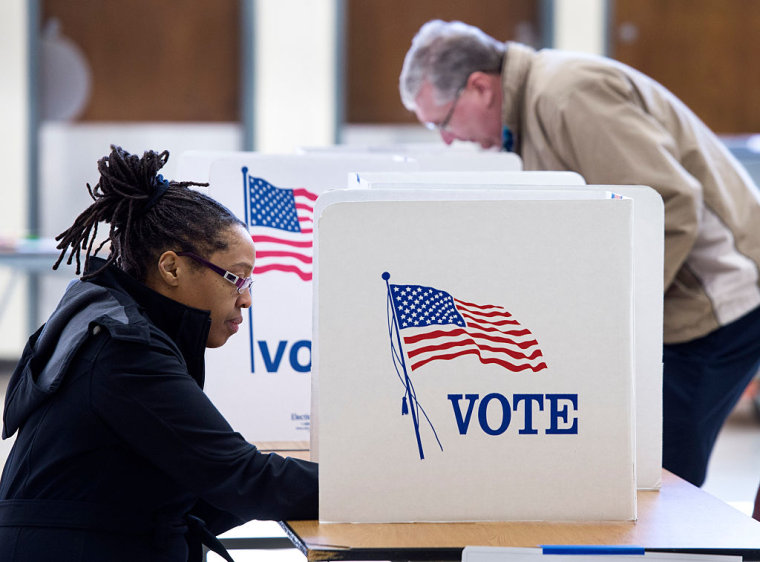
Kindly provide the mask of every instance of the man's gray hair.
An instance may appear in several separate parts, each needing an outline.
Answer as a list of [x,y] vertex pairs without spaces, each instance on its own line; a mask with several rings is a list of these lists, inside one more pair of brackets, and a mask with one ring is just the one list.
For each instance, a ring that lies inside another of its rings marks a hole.
[[434,89],[434,101],[441,105],[453,100],[458,90],[465,85],[470,74],[477,71],[499,73],[505,51],[505,45],[488,35],[478,28],[459,21],[446,22],[441,20],[431,20],[423,25],[413,39],[411,47],[405,57],[399,80],[399,89],[402,102],[406,108],[412,111],[416,108],[415,100],[425,81],[429,81]]

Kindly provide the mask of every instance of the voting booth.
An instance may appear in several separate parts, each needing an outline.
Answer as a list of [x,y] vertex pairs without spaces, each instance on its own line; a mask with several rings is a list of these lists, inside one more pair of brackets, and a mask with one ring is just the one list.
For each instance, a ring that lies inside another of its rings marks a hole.
[[[422,142],[356,145],[352,144],[317,147],[298,147],[297,152],[310,155],[321,154],[339,155],[364,154],[390,154],[400,158],[414,160],[421,170],[468,170],[491,171],[522,170],[522,161],[516,153],[483,149],[470,143],[456,143],[449,145],[436,141],[437,142]],[[442,164],[442,158],[446,163]]]
[[[634,272],[636,289],[634,306],[635,374],[636,383],[637,489],[658,489],[661,484],[662,446],[662,383],[663,307],[664,210],[661,196],[652,188],[644,186],[615,186],[616,192],[634,200],[634,250],[636,267]],[[438,192],[454,189],[480,189],[488,187],[502,189],[522,189],[528,187],[533,190],[554,189],[558,186],[572,186],[585,185],[585,180],[578,173],[555,171],[467,171],[445,172],[423,171],[383,171],[358,174],[349,176],[349,187],[362,187],[372,189],[434,189]],[[608,186],[588,186],[592,189],[607,190]]]
[[195,152],[181,156],[179,176],[183,179],[210,182],[210,187],[202,189],[228,207],[249,225],[257,250],[251,304],[239,333],[220,348],[208,350],[206,356],[207,373],[205,390],[232,426],[250,441],[307,441],[310,437],[311,410],[312,320],[312,251],[313,207],[318,196],[328,190],[345,188],[348,176],[363,171],[455,170],[476,167],[488,159],[516,172],[521,166],[519,158],[508,154],[482,154],[465,152],[453,160],[444,155],[421,162],[417,158],[394,151],[379,153],[268,154],[247,152]]
[[[635,302],[646,299],[637,283],[638,258],[634,199],[621,195],[619,186],[567,186],[558,188],[479,190],[349,190],[321,195],[316,206],[313,396],[312,450],[320,463],[320,521],[334,522],[477,521],[486,520],[630,520],[636,517]],[[652,209],[639,213],[641,222]]]
[[381,189],[387,188],[398,189],[470,189],[497,188],[508,186],[517,188],[531,186],[579,186],[586,185],[584,178],[576,172],[562,171],[485,170],[484,170],[450,171],[421,171],[417,170],[381,172],[375,171],[366,171],[348,176],[348,188],[358,188]]

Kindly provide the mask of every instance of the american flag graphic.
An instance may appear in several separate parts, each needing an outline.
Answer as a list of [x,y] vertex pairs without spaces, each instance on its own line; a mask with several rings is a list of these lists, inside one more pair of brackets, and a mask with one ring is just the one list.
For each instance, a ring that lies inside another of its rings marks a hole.
[[507,310],[500,306],[476,304],[457,299],[447,292],[426,286],[389,284],[389,294],[404,349],[409,360],[409,367],[413,371],[432,361],[452,359],[466,355],[476,355],[482,363],[499,365],[513,372],[531,371],[538,372],[547,367],[537,341],[530,331],[519,324]]
[[303,281],[312,281],[313,216],[314,204],[318,195],[303,188],[278,188],[261,178],[250,176],[244,166],[243,173],[246,183],[246,221],[252,229],[252,237],[256,247],[256,258],[254,274],[261,274],[271,271],[276,271],[295,274]]

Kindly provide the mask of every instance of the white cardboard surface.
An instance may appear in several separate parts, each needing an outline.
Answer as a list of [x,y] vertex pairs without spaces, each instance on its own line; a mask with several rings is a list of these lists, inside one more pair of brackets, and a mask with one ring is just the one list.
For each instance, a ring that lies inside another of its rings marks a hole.
[[661,197],[654,189],[644,186],[621,186],[600,186],[600,188],[612,190],[634,200],[634,280],[635,292],[634,307],[635,329],[634,335],[635,351],[637,461],[637,485],[639,489],[657,489],[661,488],[662,460],[662,380],[663,375],[662,354],[663,343],[664,253],[664,205]]
[[384,188],[399,189],[423,189],[427,187],[434,187],[438,189],[482,189],[488,186],[496,187],[504,185],[527,186],[531,185],[544,186],[560,185],[558,186],[586,185],[584,178],[576,172],[552,171],[473,170],[472,170],[463,171],[408,171],[376,172],[370,171],[349,175],[348,187]]
[[[647,186],[603,185],[588,188],[617,192],[634,200],[635,304],[635,342],[637,450],[637,485],[639,489],[659,489],[661,485],[662,447],[662,348],[663,317],[664,206],[660,194]],[[554,190],[562,186],[575,187],[586,184],[581,176],[572,172],[526,172],[465,171],[461,172],[393,171],[389,172],[368,172],[349,176],[349,186],[376,189],[414,189],[433,188],[437,190],[497,188],[510,189]]]
[[[469,143],[457,143],[451,147],[437,141],[430,143],[423,142],[417,143],[394,143],[374,145],[336,145],[325,147],[300,147],[297,151],[307,154],[390,154],[415,160],[422,170],[469,170],[518,171],[522,170],[522,161],[516,153],[488,150],[483,150]],[[441,162],[446,162],[443,168]]]
[[[577,198],[576,193],[558,191],[555,200],[507,191],[446,193],[447,201],[424,200],[428,193],[349,190],[322,195],[317,208],[314,383],[318,390],[318,453],[320,465],[320,521],[623,520],[635,518],[633,367],[632,200]],[[514,371],[500,364],[482,363],[476,355],[431,361],[408,374],[420,409],[415,408],[404,379],[395,370],[390,343],[384,271],[390,272],[389,284],[416,285],[442,290],[465,302],[502,307],[534,335],[547,367],[540,369],[540,358],[514,360],[532,364]],[[577,408],[564,402],[566,417],[558,422],[564,432],[552,433],[552,402],[559,395],[577,395]],[[530,417],[518,395],[536,395]],[[417,416],[401,414],[403,397]],[[421,421],[415,431],[413,416]]]
[[[311,420],[310,380],[312,333],[312,289],[309,277],[311,253],[309,234],[291,236],[300,247],[283,247],[281,243],[264,242],[260,237],[281,237],[282,232],[270,227],[252,226],[251,230],[257,245],[257,268],[253,290],[253,308],[245,317],[242,331],[222,347],[207,351],[206,391],[234,428],[251,441],[308,440]],[[227,206],[241,218],[246,218],[247,195],[242,168],[247,167],[250,176],[262,179],[276,189],[306,190],[312,197],[331,189],[345,187],[347,177],[360,171],[460,170],[492,160],[500,162],[510,169],[519,168],[520,160],[515,156],[464,152],[453,159],[450,154],[406,156],[389,153],[364,153],[270,154],[239,152],[195,151],[181,158],[182,178],[211,182],[207,192]],[[314,201],[293,196],[297,203],[310,206]],[[281,268],[262,271],[263,266],[289,266],[290,272]],[[295,257],[284,257],[273,254],[284,252],[302,255]]]
[[[305,232],[300,235],[269,227],[249,226],[257,246],[257,263],[254,273],[255,282],[252,288],[253,306],[245,316],[240,332],[220,348],[206,350],[206,392],[234,428],[251,441],[308,441],[310,435],[311,343],[312,337],[311,234],[312,222],[302,222]],[[236,153],[222,158],[211,158],[209,166],[210,195],[229,207],[236,215],[250,222],[250,210],[246,214],[248,184],[244,180],[243,167],[247,168],[246,176],[260,178],[279,190],[295,189],[297,194],[307,192],[313,197],[329,189],[344,185],[349,172],[356,169],[401,170],[414,165],[389,155],[270,155],[255,153]],[[290,239],[300,246],[258,241],[260,237]],[[281,256],[265,257],[264,252],[286,252],[300,255],[300,259]],[[293,200],[301,206],[314,205],[309,197],[294,195]],[[297,213],[308,217],[310,213],[302,208]],[[262,265],[277,268],[261,272]]]

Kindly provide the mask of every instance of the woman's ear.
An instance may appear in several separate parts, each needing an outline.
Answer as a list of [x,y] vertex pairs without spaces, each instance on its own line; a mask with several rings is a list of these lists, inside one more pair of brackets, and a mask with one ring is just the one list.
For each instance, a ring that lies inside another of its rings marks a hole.
[[173,251],[166,251],[159,257],[157,267],[157,274],[159,279],[169,287],[177,287],[179,284],[179,278],[181,270],[181,266],[177,254]]

